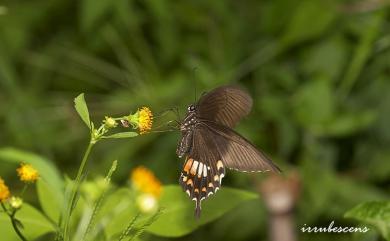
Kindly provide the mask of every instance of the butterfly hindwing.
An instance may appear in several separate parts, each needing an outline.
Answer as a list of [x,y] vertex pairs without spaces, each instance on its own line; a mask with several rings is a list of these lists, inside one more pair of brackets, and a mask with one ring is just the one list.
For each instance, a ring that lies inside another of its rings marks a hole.
[[[200,218],[201,205],[201,201],[202,201],[218,191],[221,185],[221,181],[225,174],[225,170],[222,161],[220,160],[216,163],[214,168],[204,162],[198,161],[190,157],[187,157],[182,170],[179,182],[183,189],[188,195],[190,199],[196,202],[195,216]],[[215,174],[213,170],[218,170]]]
[[216,123],[208,121],[203,121],[202,125],[209,130],[210,139],[214,142],[217,147],[222,160],[226,166],[226,167],[234,170],[247,172],[266,171],[280,172],[280,170],[264,153],[259,150],[251,143],[246,139],[236,132],[230,128],[225,126],[220,125]]

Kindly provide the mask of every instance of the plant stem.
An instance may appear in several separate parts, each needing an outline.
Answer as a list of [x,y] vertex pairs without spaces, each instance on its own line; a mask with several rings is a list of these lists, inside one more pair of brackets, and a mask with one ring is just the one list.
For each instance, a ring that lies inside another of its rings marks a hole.
[[9,217],[11,221],[13,227],[15,231],[19,238],[23,241],[27,241],[27,240],[23,235],[19,229],[16,223],[15,214],[16,212],[15,211],[11,213],[10,214],[4,205],[3,202],[0,202],[3,209],[7,214]]
[[20,194],[20,197],[24,197],[23,196],[28,187],[28,183],[26,183],[23,188]]
[[86,150],[81,163],[74,183],[67,208],[67,210],[64,222],[63,239],[66,241],[68,240],[68,232],[70,219],[72,211],[76,201],[77,194],[79,190],[81,181],[81,178],[84,172],[87,161],[92,148],[96,142],[92,137]]
[[131,221],[128,225],[123,231],[121,235],[118,240],[119,241],[121,241],[128,236],[131,230],[134,226],[137,220],[140,216],[140,213],[137,213],[136,215]]

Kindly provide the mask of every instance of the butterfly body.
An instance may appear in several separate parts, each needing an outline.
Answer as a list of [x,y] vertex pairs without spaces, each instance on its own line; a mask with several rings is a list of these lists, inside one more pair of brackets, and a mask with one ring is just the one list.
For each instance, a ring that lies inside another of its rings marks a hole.
[[176,152],[179,158],[181,158],[189,151],[192,144],[193,132],[194,129],[198,122],[195,110],[195,107],[192,105],[188,107],[188,113],[187,115],[180,126],[180,129],[182,136],[181,140],[177,148]]
[[190,198],[196,202],[195,216],[199,218],[201,209],[201,202],[212,194],[216,193],[221,186],[222,179],[225,175],[225,167],[240,171],[271,171],[278,172],[279,168],[250,142],[232,129],[238,121],[249,113],[252,106],[252,99],[245,91],[233,86],[221,86],[202,96],[198,102],[188,107],[188,111],[186,116],[180,124],[180,129],[182,136],[176,151],[178,156],[186,158],[179,181],[184,191],[188,194]]

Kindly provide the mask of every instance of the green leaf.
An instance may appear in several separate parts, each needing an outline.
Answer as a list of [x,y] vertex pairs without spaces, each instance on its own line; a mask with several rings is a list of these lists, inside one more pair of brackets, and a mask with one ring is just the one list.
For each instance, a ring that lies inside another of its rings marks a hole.
[[138,133],[134,132],[120,132],[122,133],[118,133],[111,135],[102,137],[108,139],[109,139],[113,138],[111,139],[117,138],[115,139],[122,138],[129,138],[133,137],[138,136]]
[[381,233],[386,240],[390,240],[390,201],[370,201],[372,202],[367,202],[360,204],[352,209],[345,213],[345,217],[349,218],[353,218],[368,224],[375,226]]
[[57,223],[59,219],[61,212],[61,208],[63,208],[64,196],[62,195],[56,195],[59,194],[55,192],[45,180],[40,179],[37,183],[37,189],[39,200],[41,207],[47,216],[53,221]]
[[6,147],[4,148],[0,148],[0,159],[9,162],[14,163],[18,165],[22,162],[28,163],[38,170],[40,177],[46,181],[50,187],[55,193],[55,195],[62,196],[64,184],[60,174],[58,170],[55,166],[51,161],[33,153],[20,150],[10,147]]
[[75,98],[74,103],[75,101],[75,108],[79,115],[83,121],[88,127],[90,129],[92,128],[90,119],[89,114],[88,108],[86,102],[85,103],[84,93],[81,94]]
[[212,221],[218,218],[241,203],[245,201],[258,198],[257,194],[245,191],[229,188],[222,188],[217,194],[210,196],[210,198],[202,202],[202,212],[201,217],[198,221],[194,216],[194,202],[190,200],[186,194],[182,191],[181,187],[174,185],[164,186],[160,204],[164,209],[163,213],[157,221],[151,225],[148,231],[154,234],[167,237],[178,237],[188,234],[202,225]]
[[372,124],[375,119],[377,113],[373,111],[361,111],[358,113],[341,113],[335,118],[328,123],[323,127],[323,130],[318,130],[324,134],[334,136],[345,136],[367,128]]
[[137,213],[134,204],[134,198],[129,188],[120,188],[113,193],[107,196],[106,201],[102,205],[99,210],[96,220],[100,220],[100,222],[106,220],[110,220],[110,222],[99,223],[105,231],[106,235],[111,239],[122,232],[131,220]]
[[335,18],[337,12],[334,4],[332,4],[332,1],[310,0],[300,1],[298,6],[287,27],[287,31],[282,38],[282,43],[286,46],[290,46],[319,36],[325,32]]
[[[23,235],[25,235],[28,240],[32,240],[42,235],[50,232],[54,232],[55,229],[52,224],[48,221],[46,217],[39,212],[38,210],[26,203],[24,203],[21,209],[17,212],[16,217],[21,222],[24,227],[22,231]],[[5,213],[0,213],[0,228],[3,241],[3,234],[5,233],[10,236],[9,239],[4,240],[18,240],[9,218]]]
[[305,127],[315,131],[318,128],[324,126],[322,125],[332,119],[334,114],[335,108],[335,101],[332,88],[330,82],[325,79],[320,78],[308,82],[303,85],[297,92],[294,97],[293,101],[294,107],[295,117],[298,122]]
[[311,79],[311,76],[320,75],[330,80],[334,83],[340,76],[349,57],[348,52],[348,46],[346,41],[338,35],[335,37],[331,37],[321,41],[322,42],[317,43],[312,46],[308,46],[303,49],[302,60],[300,66],[307,76]]

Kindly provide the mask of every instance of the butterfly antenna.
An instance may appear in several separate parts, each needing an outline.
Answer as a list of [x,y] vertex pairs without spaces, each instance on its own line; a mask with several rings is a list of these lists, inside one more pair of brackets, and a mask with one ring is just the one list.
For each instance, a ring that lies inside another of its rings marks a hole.
[[[177,120],[171,120],[167,122],[160,125],[155,128],[156,129],[162,128],[162,127],[166,126],[170,128],[174,128],[178,129],[179,123]],[[174,124],[174,125],[171,124],[175,123]]]
[[198,102],[197,101],[197,83],[195,74],[197,70],[197,67],[194,67],[192,70],[192,76],[194,84],[194,103]]
[[160,118],[165,116],[171,112],[174,112],[176,114],[175,112],[177,108],[178,107],[173,107],[168,109],[167,109],[157,113],[155,116],[155,118]]

